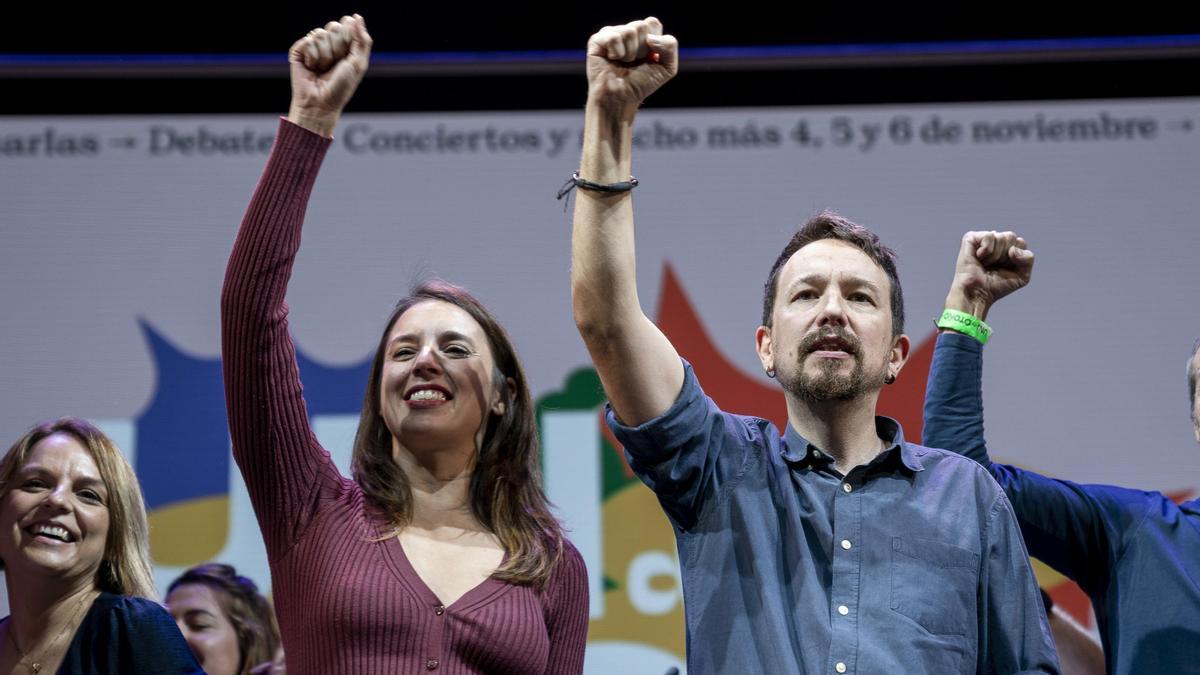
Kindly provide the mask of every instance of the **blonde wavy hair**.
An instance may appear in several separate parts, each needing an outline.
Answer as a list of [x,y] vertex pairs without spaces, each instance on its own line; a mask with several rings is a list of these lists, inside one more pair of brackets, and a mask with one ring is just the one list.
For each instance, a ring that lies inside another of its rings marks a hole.
[[117,446],[103,432],[86,420],[69,416],[37,425],[14,443],[0,462],[0,501],[4,498],[11,488],[10,482],[14,474],[24,466],[37,443],[54,434],[67,434],[84,446],[91,455],[108,490],[109,529],[104,554],[96,579],[97,589],[120,595],[141,597],[157,601],[158,595],[153,577],[149,548],[148,523],[141,488],[134,471]]

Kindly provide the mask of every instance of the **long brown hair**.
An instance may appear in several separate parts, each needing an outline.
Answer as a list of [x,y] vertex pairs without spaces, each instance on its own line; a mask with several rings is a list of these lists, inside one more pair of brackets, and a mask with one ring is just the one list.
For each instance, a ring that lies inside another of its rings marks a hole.
[[257,585],[249,578],[238,575],[234,567],[226,564],[208,563],[189,569],[171,583],[168,589],[168,596],[180,586],[191,584],[205,585],[213,590],[218,603],[234,628],[239,648],[239,675],[247,675],[265,663],[273,661],[281,642],[275,614],[268,601],[259,591]]
[[78,418],[64,417],[37,425],[14,443],[0,462],[0,500],[10,491],[12,477],[27,461],[34,447],[42,440],[56,433],[67,434],[75,439],[89,451],[108,490],[109,527],[104,556],[97,574],[96,585],[98,589],[119,595],[134,596],[157,600],[158,596],[154,582],[149,553],[148,523],[141,489],[134,471],[112,440],[90,422]]
[[412,496],[408,478],[392,456],[392,434],[384,422],[380,408],[381,369],[386,357],[387,337],[396,321],[410,308],[425,300],[446,302],[467,312],[479,324],[488,339],[496,364],[495,383],[507,400],[502,416],[490,414],[469,485],[469,502],[473,515],[498,538],[508,556],[494,576],[505,581],[542,587],[547,581],[563,550],[563,530],[551,511],[541,483],[539,447],[535,416],[527,381],[509,336],[492,315],[468,291],[442,280],[425,281],[399,302],[389,318],[373,361],[352,454],[352,474],[368,499],[382,509],[395,528],[402,528],[412,517]]

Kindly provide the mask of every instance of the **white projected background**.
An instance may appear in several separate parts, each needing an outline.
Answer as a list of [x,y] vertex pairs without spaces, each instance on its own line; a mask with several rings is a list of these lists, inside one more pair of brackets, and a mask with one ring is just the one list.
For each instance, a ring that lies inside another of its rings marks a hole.
[[[768,385],[752,348],[765,272],[797,224],[827,206],[872,228],[899,253],[911,335],[917,343],[930,334],[944,298],[960,236],[967,229],[1014,229],[1025,235],[1038,257],[1032,286],[1001,303],[989,318],[997,334],[986,350],[987,431],[995,456],[1072,479],[1191,494],[1200,489],[1200,450],[1192,438],[1184,382],[1185,359],[1200,330],[1197,296],[1197,252],[1200,248],[1200,100],[1166,99],[998,104],[642,111],[635,158],[639,285],[647,314],[655,315],[665,263],[672,267],[719,350],[739,368]],[[0,355],[0,436],[6,446],[38,419],[70,414],[97,419],[126,436],[130,454],[146,452],[128,430],[162,386],[140,321],[192,358],[214,360],[219,356],[218,300],[226,258],[277,125],[272,115],[186,117],[0,118],[0,308],[5,334]],[[344,367],[366,359],[395,300],[416,280],[433,274],[469,287],[499,316],[516,341],[537,396],[560,390],[568,374],[590,364],[572,323],[568,286],[570,214],[552,195],[577,166],[579,112],[346,115],[315,187],[289,297],[293,335],[305,354],[325,366]],[[230,559],[265,578],[251,514],[235,505],[230,536],[251,543],[224,550]],[[574,505],[566,514],[596,576],[599,519]],[[568,486],[572,471],[556,471],[548,489],[568,504],[598,498],[597,484]],[[609,655],[660,672],[677,661],[633,642]],[[354,423],[333,414],[321,435],[348,444]],[[570,446],[550,443],[548,464],[577,461]],[[576,450],[585,467],[596,451]]]

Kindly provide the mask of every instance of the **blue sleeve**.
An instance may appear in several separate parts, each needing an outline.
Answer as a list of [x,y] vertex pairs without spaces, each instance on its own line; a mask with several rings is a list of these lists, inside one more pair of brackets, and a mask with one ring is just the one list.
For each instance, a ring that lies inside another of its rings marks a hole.
[[982,345],[973,338],[955,333],[945,333],[938,336],[928,382],[924,411],[923,444],[960,453],[979,462],[987,468],[1003,489],[1011,503],[1030,553],[1056,570],[1080,584],[1085,592],[1093,596],[1103,592],[1108,583],[1111,564],[1120,554],[1127,535],[1135,530],[1150,508],[1145,493],[1108,486],[1084,485],[1050,478],[1015,467],[991,462],[984,437],[982,391]]
[[158,604],[142,598],[102,596],[97,602],[104,606],[94,608],[79,629],[59,671],[85,675],[112,673],[153,673],[157,675],[203,675],[204,671],[199,665],[171,616]]
[[980,641],[978,673],[1060,673],[1059,663],[1035,577],[1012,508],[1003,495],[997,495],[997,499],[989,511],[985,529],[980,591]]
[[689,531],[697,524],[707,507],[741,475],[750,450],[762,442],[760,429],[743,417],[724,413],[703,391],[690,365],[684,360],[685,377],[679,396],[670,409],[659,417],[632,428],[621,424],[610,406],[607,410],[607,421],[615,436],[623,445],[631,468],[656,494],[667,515],[680,530]]
[[982,344],[972,337],[947,331],[938,336],[928,378],[924,408],[922,442],[925,446],[950,450],[974,460],[987,467],[990,462],[984,438],[982,388]]

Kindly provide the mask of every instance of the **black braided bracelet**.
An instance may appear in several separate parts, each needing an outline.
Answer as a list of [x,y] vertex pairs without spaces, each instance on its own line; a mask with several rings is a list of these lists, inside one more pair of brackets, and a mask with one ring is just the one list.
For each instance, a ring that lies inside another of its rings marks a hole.
[[606,184],[595,183],[581,178],[576,170],[558,192],[556,198],[561,200],[573,189],[578,188],[584,190],[606,193],[614,193],[627,192],[638,186],[639,180],[632,176],[628,181]]

